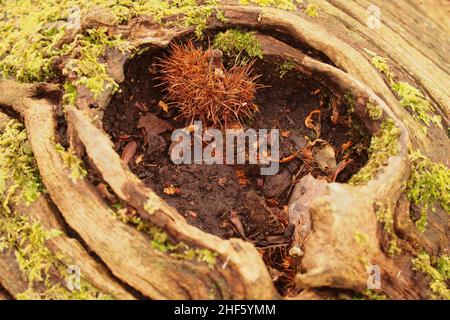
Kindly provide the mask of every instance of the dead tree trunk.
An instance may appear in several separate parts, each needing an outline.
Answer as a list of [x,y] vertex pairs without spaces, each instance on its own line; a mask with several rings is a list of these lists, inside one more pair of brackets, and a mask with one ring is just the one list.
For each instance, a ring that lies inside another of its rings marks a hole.
[[[450,98],[448,90],[450,63],[447,58],[450,45],[446,36],[450,30],[445,1],[430,0],[426,6],[420,1],[317,0],[319,17],[309,17],[300,10],[289,12],[277,9],[235,5],[233,1],[225,1],[222,10],[227,21],[209,18],[209,29],[240,27],[256,30],[265,56],[276,61],[293,61],[295,71],[316,79],[339,97],[350,92],[355,98],[355,111],[371,135],[380,134],[384,121],[391,121],[397,130],[398,152],[379,167],[368,183],[355,186],[336,183],[327,184],[325,193],[317,197],[308,208],[312,223],[312,230],[303,247],[302,270],[296,278],[302,290],[297,299],[323,297],[324,289],[333,292],[352,290],[359,293],[367,288],[367,264],[379,265],[381,272],[383,294],[395,299],[417,299],[431,297],[427,276],[412,269],[412,261],[423,249],[433,256],[448,254],[449,243],[448,214],[440,207],[428,215],[428,228],[424,234],[418,231],[411,217],[415,209],[405,195],[405,187],[411,172],[409,148],[418,149],[432,160],[449,166],[450,141],[448,137]],[[64,252],[80,264],[88,281],[100,290],[118,299],[132,299],[140,295],[153,299],[280,299],[270,276],[258,252],[252,244],[239,239],[223,240],[189,225],[177,211],[168,205],[131,173],[115,151],[108,136],[98,125],[98,114],[80,101],[74,106],[64,106],[63,110],[69,129],[69,139],[73,149],[86,156],[104,182],[121,202],[133,208],[145,224],[156,227],[167,235],[167,242],[213,255],[213,263],[180,258],[153,247],[149,236],[115,218],[110,208],[87,179],[72,180],[61,156],[57,151],[56,112],[59,107],[50,94],[59,88],[46,84],[22,84],[8,80],[0,80],[0,107],[6,114],[19,116],[25,123],[29,141],[48,195],[42,196],[29,208],[13,208],[25,213],[48,228],[66,230],[65,224],[76,233],[76,239],[65,235],[49,240],[48,245],[52,250]],[[424,133],[419,122],[400,104],[387,79],[371,62],[372,57],[365,49],[387,59],[397,78],[413,84],[431,101],[436,113],[442,117],[443,129],[433,125]],[[121,34],[136,47],[154,46],[164,48],[174,39],[193,32],[191,28],[167,29],[138,18],[126,26],[108,26],[111,32]],[[15,297],[26,289],[27,285],[10,254],[6,251],[0,255],[0,299],[7,297],[2,290]],[[377,219],[376,212],[381,208],[388,208],[393,211],[394,233],[403,252],[392,258],[387,254],[383,226]],[[373,2],[382,8],[382,28],[378,30],[369,29],[367,7]],[[114,60],[105,57],[111,73],[117,81],[123,80],[123,64],[131,57],[124,55]],[[366,108],[370,101],[382,109],[382,116],[375,120],[369,116]],[[112,93],[105,90],[103,102],[97,100],[100,109],[106,105]],[[309,57],[311,51],[321,54],[328,63]],[[355,234],[365,234],[364,245],[355,240]],[[0,112],[0,123],[4,123],[7,117]],[[93,259],[87,250],[94,252],[97,258]]]

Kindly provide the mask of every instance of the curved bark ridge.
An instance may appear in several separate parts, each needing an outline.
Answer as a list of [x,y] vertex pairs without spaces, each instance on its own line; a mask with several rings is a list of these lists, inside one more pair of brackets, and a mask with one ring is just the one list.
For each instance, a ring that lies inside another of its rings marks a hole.
[[[152,46],[164,49],[174,38],[186,36],[193,32],[199,37],[219,27],[229,29],[215,37],[214,46],[245,64],[250,59],[277,61],[280,79],[297,72],[320,83],[361,122],[359,127],[371,135],[368,162],[347,184],[304,177],[294,187],[288,206],[297,208],[290,216],[296,224],[293,239],[287,248],[289,261],[295,261],[297,275],[291,280],[302,292],[297,298],[319,295],[319,288],[329,288],[328,296],[335,297],[339,289],[351,290],[366,298],[428,298],[449,299],[448,281],[448,226],[450,173],[447,167],[412,149],[408,132],[417,126],[422,132],[411,136],[415,148],[425,146],[428,132],[449,147],[444,127],[448,125],[448,98],[442,90],[427,88],[426,94],[432,96],[432,102],[416,87],[393,71],[388,60],[370,50],[357,50],[327,31],[327,24],[320,21],[321,15],[334,16],[346,5],[284,0],[264,1],[240,1],[242,5],[254,4],[268,7],[227,6],[219,8],[214,0],[199,6],[196,0],[182,1],[181,6],[158,0],[144,6],[132,0],[127,6],[115,1],[102,0],[94,3],[81,1],[75,9],[71,1],[46,2],[30,16],[23,14],[29,4],[18,6],[6,1],[1,7],[8,17],[0,22],[0,31],[20,21],[20,26],[1,39],[0,66],[4,78],[13,78],[21,82],[49,82],[37,84],[23,84],[1,79],[0,107],[10,114],[20,114],[25,126],[0,113],[0,192],[2,203],[0,215],[0,263],[6,272],[0,276],[2,287],[14,298],[72,299],[135,298],[138,294],[155,299],[187,298],[262,299],[280,298],[273,283],[275,273],[269,272],[253,244],[240,239],[224,240],[188,224],[185,218],[131,172],[120,157],[102,126],[108,105],[126,78],[124,66],[144,54]],[[367,291],[367,266],[381,266],[383,290]],[[277,28],[287,43],[257,32],[244,33],[230,27],[265,30]],[[75,291],[67,282],[68,270],[74,264],[81,269],[81,279]],[[64,115],[67,125],[66,136],[55,131]],[[70,239],[61,218],[78,236]],[[91,173],[100,181],[102,188],[92,186]],[[419,75],[421,84],[431,85],[433,81]],[[62,86],[47,84],[64,78]],[[91,250],[99,257],[101,262],[88,255]],[[310,228],[305,236],[300,227]],[[449,76],[438,71],[442,79]],[[349,16],[348,25],[355,24]],[[423,153],[431,154],[426,146]]]
[[1,260],[6,259],[7,263],[16,264],[21,273],[10,273],[1,275],[11,281],[18,281],[11,286],[17,286],[23,283],[25,291],[21,292],[13,291],[13,295],[19,299],[107,299],[111,297],[102,293],[84,279],[78,279],[79,290],[69,290],[66,285],[69,275],[68,266],[70,266],[72,257],[68,257],[62,252],[47,248],[47,241],[61,236],[64,232],[59,229],[47,229],[38,221],[33,221],[31,217],[20,212],[23,208],[18,207],[19,202],[28,206],[36,201],[46,192],[39,175],[27,137],[26,131],[23,125],[15,120],[5,122],[0,136],[1,154],[0,164],[1,180],[2,207],[0,211],[0,230],[1,235],[0,242]]

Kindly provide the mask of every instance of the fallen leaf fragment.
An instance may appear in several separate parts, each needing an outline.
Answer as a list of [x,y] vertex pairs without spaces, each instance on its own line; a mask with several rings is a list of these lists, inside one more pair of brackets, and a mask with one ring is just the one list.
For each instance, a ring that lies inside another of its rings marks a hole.
[[336,161],[336,154],[333,146],[331,146],[328,142],[318,139],[313,142],[313,146],[312,153],[314,161],[322,172],[330,174],[337,166]]
[[353,146],[353,142],[349,140],[350,141],[348,141],[341,146],[341,152],[343,152],[347,150],[352,146]]
[[317,138],[320,137],[321,133],[321,110],[317,109],[315,110],[314,110],[307,116],[305,120],[305,124],[308,128],[313,130],[316,134]]
[[169,186],[164,188],[163,192],[165,193],[163,194],[172,195],[179,195],[181,192],[180,188],[176,187],[172,185]]
[[195,218],[197,218],[197,213],[193,211],[190,210],[186,212],[192,217]]
[[158,103],[158,106],[163,110],[166,112],[170,111],[169,110],[169,106],[163,101],[161,99]]
[[286,138],[290,136],[291,133],[289,132],[291,131],[285,130],[281,132],[281,136]]
[[131,141],[125,146],[122,152],[121,157],[122,161],[126,164],[127,166],[134,157],[137,150],[137,146],[138,146],[136,141]]
[[150,133],[153,135],[158,135],[166,131],[173,129],[173,127],[166,121],[159,118],[155,115],[152,113],[146,113],[146,114],[142,116],[139,120],[137,124],[137,128],[141,129],[142,128],[144,129],[146,133]]
[[230,213],[230,220],[236,232],[244,239],[246,239],[244,228],[239,216],[238,212],[232,210]]

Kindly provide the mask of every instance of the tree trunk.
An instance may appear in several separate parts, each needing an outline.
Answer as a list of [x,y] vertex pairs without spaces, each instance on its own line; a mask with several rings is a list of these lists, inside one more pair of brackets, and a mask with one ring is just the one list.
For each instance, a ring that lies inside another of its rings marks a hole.
[[[367,183],[358,185],[328,183],[324,193],[317,196],[306,209],[311,218],[311,231],[302,247],[301,273],[295,278],[301,293],[295,299],[309,299],[335,297],[342,293],[366,291],[368,278],[367,265],[376,265],[381,269],[382,293],[393,299],[426,299],[432,296],[427,275],[414,269],[412,261],[424,250],[434,257],[448,254],[449,242],[448,212],[439,206],[428,214],[428,225],[424,234],[418,230],[412,218],[421,209],[410,203],[405,188],[413,168],[409,156],[410,149],[419,150],[433,161],[450,167],[450,146],[449,131],[450,95],[448,91],[450,63],[448,59],[450,23],[448,2],[437,0],[366,1],[316,0],[319,17],[308,17],[303,10],[287,11],[274,8],[236,5],[235,1],[222,1],[220,9],[227,20],[210,17],[207,28],[212,30],[239,27],[255,30],[265,58],[271,61],[293,61],[294,70],[318,81],[339,98],[350,92],[355,99],[355,112],[371,135],[380,134],[386,121],[392,121],[398,130],[398,149]],[[75,106],[65,105],[63,109],[71,147],[95,168],[96,173],[120,201],[135,210],[145,227],[156,227],[168,237],[163,244],[179,245],[214,257],[211,264],[201,260],[181,258],[152,245],[152,236],[118,220],[97,189],[85,178],[74,180],[57,149],[57,114],[61,106],[52,96],[59,88],[49,84],[25,84],[3,78],[0,85],[0,132],[11,116],[24,120],[29,142],[47,194],[40,196],[30,207],[14,203],[11,208],[42,224],[44,228],[61,230],[63,234],[45,242],[52,252],[63,252],[82,269],[82,277],[100,291],[118,299],[282,299],[255,245],[240,239],[224,240],[189,225],[184,218],[134,175],[116,152],[109,137],[97,123],[112,94],[106,87],[98,109],[90,109],[87,102],[79,99]],[[401,105],[386,76],[371,63],[372,56],[368,51],[386,59],[397,80],[410,83],[422,92],[442,119],[443,129],[434,124],[424,132],[421,125],[408,110]],[[106,27],[113,33],[122,35],[135,47],[167,47],[171,41],[192,33],[193,28],[165,28],[138,17],[126,26],[110,25]],[[29,286],[11,252],[5,250],[0,255],[0,299],[16,297]],[[133,59],[129,54],[105,58],[110,73],[118,82],[123,81],[124,63]],[[378,30],[368,28],[368,7],[373,3],[381,8],[382,27]],[[393,235],[386,235],[376,213],[385,208],[393,212]],[[387,254],[387,241],[395,236],[402,251],[393,257]],[[366,107],[370,100],[382,109],[382,116],[375,120],[369,116]],[[366,237],[362,246],[354,237],[361,233]]]

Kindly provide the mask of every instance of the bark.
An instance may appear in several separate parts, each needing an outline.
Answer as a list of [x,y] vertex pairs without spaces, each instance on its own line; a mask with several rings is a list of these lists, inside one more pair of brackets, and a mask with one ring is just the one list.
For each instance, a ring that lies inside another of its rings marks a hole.
[[[419,149],[433,160],[449,165],[450,142],[446,130],[433,127],[425,134],[407,110],[402,107],[381,73],[373,67],[364,49],[371,50],[386,58],[398,78],[415,85],[426,95],[443,119],[444,128],[449,126],[450,96],[446,87],[450,82],[448,52],[450,45],[446,36],[450,29],[448,18],[439,7],[448,5],[438,0],[429,0],[426,7],[418,1],[317,0],[320,17],[310,18],[301,11],[289,12],[276,9],[234,5],[233,1],[222,1],[226,23],[211,17],[208,29],[240,26],[260,31],[257,37],[262,44],[266,60],[277,62],[289,60],[295,62],[295,70],[316,79],[338,96],[351,92],[356,98],[355,111],[371,134],[378,132],[382,121],[392,119],[401,131],[399,154],[391,157],[388,162],[367,185],[356,187],[345,184],[329,183],[321,194],[302,209],[310,212],[311,232],[304,240],[303,272],[297,276],[297,282],[304,290],[297,299],[312,299],[328,297],[328,293],[318,290],[324,288],[363,291],[367,283],[366,262],[381,265],[385,294],[392,298],[405,299],[427,298],[429,293],[425,276],[411,270],[411,260],[422,248],[436,255],[444,252],[449,246],[448,215],[441,208],[429,217],[427,233],[419,233],[410,216],[410,204],[405,195],[404,186],[411,172],[408,154],[409,147]],[[135,298],[123,287],[122,282],[150,299],[272,299],[279,298],[270,276],[258,252],[252,244],[237,239],[223,240],[189,225],[181,215],[168,205],[131,173],[115,151],[109,138],[99,126],[85,100],[63,109],[69,128],[69,141],[79,155],[86,154],[100,176],[122,202],[135,209],[143,220],[165,231],[173,243],[183,243],[192,249],[206,249],[217,254],[217,263],[211,267],[202,262],[180,259],[154,248],[149,236],[116,219],[96,189],[85,179],[72,181],[55,146],[55,113],[58,108],[45,96],[59,88],[48,84],[21,84],[7,80],[0,80],[0,107],[18,113],[24,120],[33,152],[49,197],[41,197],[31,208],[17,208],[50,228],[65,229],[65,223],[77,233],[80,241],[64,236],[49,241],[49,247],[66,253],[81,264],[87,278],[94,286],[118,298],[127,299]],[[103,21],[86,16],[84,26],[100,24],[128,38],[134,46],[154,46],[165,48],[173,39],[192,32],[191,28],[166,29],[145,18],[138,18],[126,26],[118,26],[105,16]],[[394,209],[395,231],[404,252],[393,259],[385,253],[381,225],[377,221],[375,213],[380,202]],[[23,291],[26,285],[10,253],[0,254],[0,284],[13,296]],[[119,82],[124,79],[123,65],[131,57],[112,52],[105,57],[111,75]],[[367,8],[373,2],[382,8],[383,27],[380,31],[367,28]],[[383,109],[382,119],[375,121],[370,119],[364,109],[370,98]],[[366,234],[367,245],[360,246],[355,240],[355,233]],[[106,91],[99,106],[104,109],[111,95]],[[88,249],[96,253],[101,263],[89,256]]]

